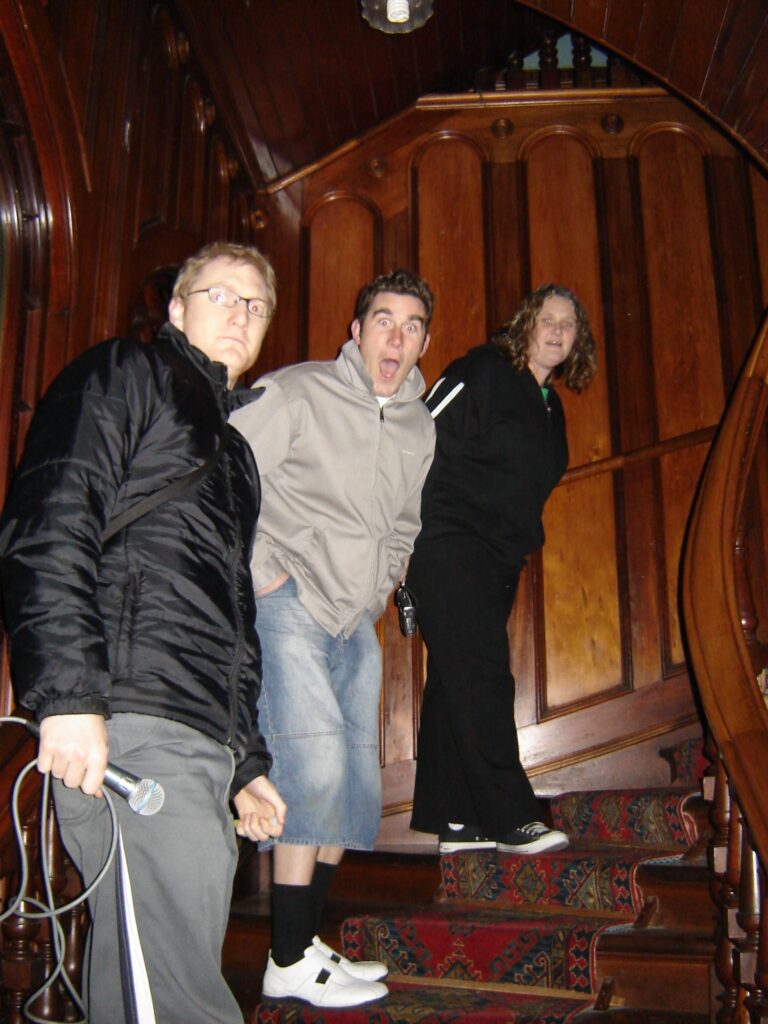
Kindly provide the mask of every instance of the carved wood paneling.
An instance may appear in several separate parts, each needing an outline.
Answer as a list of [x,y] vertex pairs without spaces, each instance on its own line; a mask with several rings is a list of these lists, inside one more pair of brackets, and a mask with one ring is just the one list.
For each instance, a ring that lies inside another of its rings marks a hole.
[[768,97],[763,70],[768,60],[768,9],[763,0],[710,0],[705,4],[675,0],[624,0],[620,3],[602,0],[517,0],[516,4],[556,18],[577,31],[584,31],[595,40],[645,68],[699,105],[743,141],[765,168],[768,164]]
[[[547,509],[548,547],[529,562],[510,624],[523,757],[541,786],[562,785],[576,764],[584,782],[597,756],[690,724],[694,714],[678,633],[676,581],[680,538],[706,445],[697,432],[714,424],[768,289],[768,184],[720,134],[661,91],[539,96],[472,93],[428,100],[321,161],[318,152],[403,107],[402,95],[429,87],[414,65],[393,75],[387,39],[364,65],[372,88],[331,101],[319,87],[308,101],[295,97],[288,53],[249,32],[231,50],[217,45],[240,27],[245,5],[222,5],[212,21],[199,3],[86,5],[79,36],[65,0],[9,0],[0,14],[37,147],[51,222],[51,277],[46,309],[30,313],[20,394],[34,406],[42,387],[68,356],[122,327],[145,278],[225,230],[230,239],[257,240],[275,260],[279,277],[279,311],[266,343],[259,371],[312,355],[331,355],[346,335],[356,288],[374,273],[402,262],[423,271],[438,291],[433,346],[423,364],[427,379],[507,317],[538,276],[564,278],[584,299],[600,342],[600,376],[588,393],[567,401],[574,472]],[[390,813],[409,801],[423,652],[398,636],[391,608],[380,626],[386,662],[381,731],[386,799]],[[694,81],[702,67],[699,29],[689,56],[648,28],[668,16],[663,4],[632,0],[601,9],[601,3],[537,4],[556,16],[583,18],[615,44]],[[759,18],[743,29],[752,1],[732,7],[717,42],[717,56],[748,74],[761,50]],[[750,132],[761,124],[755,84],[726,93],[719,62],[712,60],[701,95],[730,116],[740,102]],[[350,54],[360,57],[352,15],[343,16],[337,38],[352,80]],[[259,95],[232,81],[212,57],[218,50],[249,74]],[[463,27],[460,4],[446,1],[444,26]],[[594,460],[627,455],[629,460],[591,477]],[[482,52],[484,29],[478,27],[466,51]],[[434,49],[421,59],[436,72],[444,57]],[[257,198],[251,187],[262,175],[274,183]],[[661,439],[668,447],[633,456]],[[231,126],[248,127],[234,143]]]
[[639,169],[650,308],[653,364],[656,381],[658,438],[665,439],[698,427],[716,423],[724,404],[714,266],[717,256],[713,254],[701,142],[675,128],[648,133],[634,149]]
[[426,352],[421,369],[431,383],[450,360],[462,354],[469,345],[483,341],[487,323],[486,296],[486,256],[484,223],[485,193],[483,174],[483,155],[472,139],[438,133],[417,152],[412,173],[414,180],[412,206],[413,229],[417,247],[414,265],[429,282],[438,299],[430,332],[437,343]]
[[[333,359],[341,344],[350,337],[348,326],[352,319],[356,297],[361,285],[375,273],[377,243],[380,233],[376,212],[368,203],[351,196],[333,195],[312,211],[305,228],[307,243],[307,307],[310,311],[307,324],[307,346],[305,359]],[[346,322],[340,330],[339,313]]]
[[[84,0],[76,12],[63,0],[10,0],[0,6],[0,102],[2,121],[0,144],[0,203],[3,207],[2,276],[0,283],[0,493],[3,497],[33,409],[52,378],[71,357],[109,334],[126,331],[143,282],[158,268],[175,265],[206,240],[224,235],[252,241],[257,233],[254,193],[234,158],[234,147],[217,122],[207,88],[178,24],[167,7],[151,4],[100,4]],[[7,713],[12,702],[6,664],[1,664],[0,708]]]
[[[679,553],[686,520],[709,440],[725,400],[726,380],[745,343],[734,338],[754,329],[760,303],[761,253],[756,238],[743,230],[764,200],[742,157],[715,131],[677,102],[652,90],[640,95],[608,94],[598,103],[496,96],[492,102],[432,100],[286,184],[309,201],[303,250],[312,282],[322,253],[337,251],[350,235],[345,216],[317,218],[325,197],[331,210],[340,189],[354,185],[356,202],[368,201],[384,242],[378,251],[369,232],[368,259],[378,270],[409,259],[431,281],[437,297],[432,346],[421,365],[427,381],[510,314],[526,289],[556,278],[577,291],[590,314],[598,341],[600,374],[583,396],[566,395],[572,474],[553,495],[546,510],[547,544],[529,563],[509,625],[521,748],[540,789],[564,784],[569,765],[578,765],[582,783],[600,751],[606,755],[695,723],[695,710],[685,670],[677,607]],[[399,813],[408,799],[423,658],[391,633],[397,627],[390,613],[380,625],[386,668],[382,701],[382,756],[388,812]],[[316,321],[337,338],[352,308],[329,310],[311,286],[303,317],[309,339]],[[270,189],[269,203],[280,194],[280,183]],[[728,253],[736,265],[722,266]]]
[[134,130],[138,129],[138,170],[134,214],[133,245],[154,226],[168,222],[171,197],[171,170],[177,145],[175,132],[179,94],[175,84],[179,61],[177,34],[169,13],[160,6],[154,17],[148,41],[148,48],[142,63],[141,87],[142,91],[140,106]]
[[662,597],[663,657],[664,673],[668,674],[682,667],[684,658],[679,619],[679,587],[680,553],[687,523],[696,488],[708,450],[708,445],[700,445],[668,454],[661,459],[659,468],[660,484],[659,490],[662,527],[664,586]]
[[545,518],[546,542],[542,552],[543,574],[543,621],[545,625],[545,657],[539,671],[547,674],[538,681],[542,717],[547,717],[559,708],[576,704],[623,685],[620,598],[618,579],[617,544],[612,473],[558,487],[549,501]]

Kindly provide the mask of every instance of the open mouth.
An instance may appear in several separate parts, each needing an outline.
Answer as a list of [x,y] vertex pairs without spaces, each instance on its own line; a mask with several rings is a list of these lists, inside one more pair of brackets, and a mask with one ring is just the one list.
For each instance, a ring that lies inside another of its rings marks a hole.
[[400,367],[400,363],[396,360],[390,359],[384,359],[380,361],[379,366],[380,373],[383,379],[388,380],[392,380],[396,375]]

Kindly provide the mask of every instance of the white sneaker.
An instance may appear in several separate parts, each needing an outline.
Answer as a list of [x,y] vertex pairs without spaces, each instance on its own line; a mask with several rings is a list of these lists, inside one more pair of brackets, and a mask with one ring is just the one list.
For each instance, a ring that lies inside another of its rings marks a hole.
[[388,969],[384,963],[377,961],[352,961],[337,952],[315,935],[312,941],[314,946],[335,963],[340,965],[346,972],[356,978],[366,981],[378,981],[387,975]]
[[497,849],[502,852],[530,855],[549,851],[553,852],[567,848],[569,844],[569,837],[564,833],[558,830],[551,829],[542,822],[535,821],[521,826],[497,840]]
[[261,992],[267,998],[293,998],[303,1000],[318,1007],[347,1007],[360,1005],[380,998],[387,994],[387,987],[379,982],[366,982],[352,976],[313,945],[305,949],[302,959],[286,967],[279,967],[269,955]]

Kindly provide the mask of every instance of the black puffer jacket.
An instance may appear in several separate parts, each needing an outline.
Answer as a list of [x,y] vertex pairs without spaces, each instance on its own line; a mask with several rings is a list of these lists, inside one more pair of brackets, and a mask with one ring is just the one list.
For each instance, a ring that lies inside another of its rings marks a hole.
[[258,391],[226,389],[226,368],[209,360],[168,323],[152,346],[116,339],[94,346],[65,369],[50,387],[31,424],[23,456],[0,522],[0,562],[5,618],[10,640],[12,677],[18,700],[42,718],[52,714],[138,712],[182,722],[235,749],[238,763],[233,791],[269,768],[270,759],[257,725],[256,703],[260,686],[260,653],[255,627],[255,608],[248,562],[259,506],[259,480],[250,448],[238,432],[230,428],[224,455],[204,481],[142,517],[102,544],[102,535],[111,518],[201,465],[222,440],[227,416],[233,407],[258,397]]

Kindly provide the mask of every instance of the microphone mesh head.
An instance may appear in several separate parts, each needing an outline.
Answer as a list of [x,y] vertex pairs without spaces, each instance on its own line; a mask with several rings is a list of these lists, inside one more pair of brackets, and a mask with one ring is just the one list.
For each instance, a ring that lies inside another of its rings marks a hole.
[[128,803],[132,810],[141,816],[152,816],[162,808],[165,796],[163,787],[153,779],[141,779],[135,786],[128,799]]

